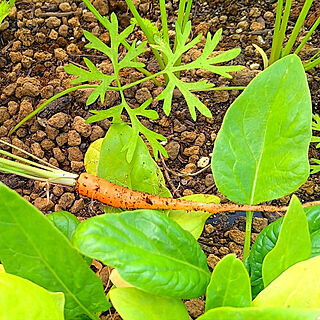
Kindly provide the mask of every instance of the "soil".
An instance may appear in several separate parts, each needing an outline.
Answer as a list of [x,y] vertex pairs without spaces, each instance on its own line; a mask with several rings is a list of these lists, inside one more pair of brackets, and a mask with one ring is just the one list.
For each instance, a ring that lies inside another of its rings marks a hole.
[[[107,42],[109,36],[80,0],[22,1],[17,0],[15,7],[0,27],[0,138],[24,149],[63,169],[77,173],[84,171],[83,157],[90,143],[104,136],[110,124],[102,122],[88,125],[83,122],[90,116],[89,109],[102,109],[115,105],[119,98],[116,92],[108,92],[105,106],[98,103],[89,107],[84,104],[90,92],[83,90],[65,96],[53,102],[10,137],[8,133],[17,123],[47,99],[71,86],[69,82],[73,78],[64,72],[63,66],[71,62],[77,65],[83,65],[83,57],[87,57],[102,68],[108,68],[108,60],[99,53],[85,48],[86,41],[81,31],[86,29]],[[168,140],[166,147],[170,158],[158,160],[170,188],[175,197],[197,193],[211,193],[219,196],[222,202],[228,201],[215,187],[210,167],[206,167],[211,155],[216,137],[226,111],[240,92],[236,91],[221,91],[197,94],[213,113],[212,120],[199,115],[196,122],[192,121],[185,102],[180,93],[175,91],[170,117],[165,116],[162,110],[162,103],[154,99],[160,90],[148,81],[126,92],[129,102],[135,105],[153,96],[153,106],[160,115],[158,120],[144,122],[149,128],[164,135]],[[243,50],[233,63],[243,65],[247,68],[235,74],[232,80],[197,72],[193,72],[183,75],[194,81],[208,78],[218,86],[246,86],[262,69],[262,59],[251,44],[257,44],[269,53],[271,46],[275,14],[275,2],[268,0],[220,0],[198,1],[193,4],[192,12],[193,34],[213,32],[223,27],[223,36],[217,50],[222,51],[239,46]],[[68,210],[82,219],[101,213],[103,208],[100,203],[79,197],[72,188],[51,187],[49,204],[46,197],[46,185],[18,177],[0,175],[0,180],[22,195],[46,214],[58,210]],[[211,270],[223,256],[233,251],[241,259],[244,239],[245,220],[243,212],[210,218],[198,242],[208,257],[208,263]],[[94,4],[101,13],[109,16],[112,11],[117,14],[122,29],[128,25],[130,18],[125,1],[109,0],[94,0]],[[303,202],[318,199],[320,195],[319,174],[315,174],[295,193]],[[319,66],[307,73],[315,113],[319,113],[320,89]],[[138,0],[139,11],[147,18],[159,24],[159,10],[157,1]],[[280,215],[256,215],[253,224],[252,241],[264,227]],[[307,60],[320,48],[319,31],[317,31],[301,55],[302,60]],[[185,303],[191,315],[194,319],[204,311],[204,303],[202,299],[194,299]],[[311,11],[306,20],[304,35],[320,13],[319,0],[315,0]],[[169,26],[173,24],[177,16],[178,0],[167,2]],[[142,58],[149,71],[157,71],[157,66],[151,53],[147,52]],[[288,28],[293,26],[303,2],[295,0]],[[96,261],[94,270],[107,282],[109,271]],[[139,76],[135,71],[124,74],[125,81],[132,81]],[[320,158],[319,151],[311,144],[310,158]],[[271,202],[277,204],[287,204],[290,196]],[[201,42],[199,47],[188,55],[186,59],[194,59],[201,46]],[[116,315],[107,313],[101,319],[119,319]],[[142,33],[136,28],[134,38],[143,39]]]

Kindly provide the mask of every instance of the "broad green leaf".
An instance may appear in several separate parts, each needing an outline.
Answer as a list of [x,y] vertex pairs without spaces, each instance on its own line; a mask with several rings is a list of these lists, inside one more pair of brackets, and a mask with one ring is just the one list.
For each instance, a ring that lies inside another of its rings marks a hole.
[[0,183],[0,259],[5,268],[6,272],[25,278],[53,292],[64,292],[66,301],[65,314],[66,319],[73,319],[80,316],[86,316],[92,319],[97,319],[94,313],[108,309],[108,303],[105,297],[101,280],[93,273],[83,260],[81,256],[68,240],[43,214],[24,199],[4,185]]
[[266,287],[283,272],[296,263],[310,258],[311,254],[311,243],[308,225],[308,221],[302,206],[297,197],[293,195],[290,202],[288,210],[284,218],[276,245],[266,256],[263,262],[262,269],[262,275],[265,288]]
[[252,306],[257,307],[276,307],[299,308],[317,309],[320,310],[320,294],[319,290],[320,286],[320,256],[319,256],[297,263],[285,271],[262,291],[259,294],[252,303]]
[[[197,239],[199,238],[201,234],[206,221],[212,214],[204,212],[193,211],[173,210],[168,211],[168,216],[175,221],[184,229],[188,231]],[[179,198],[181,199],[195,201],[209,203],[220,203],[219,197],[213,195],[197,194],[183,197]]]
[[[71,239],[77,227],[80,223],[80,221],[72,214],[66,211],[57,211],[46,216],[53,223],[55,227],[59,230],[66,236],[68,240],[72,240]],[[84,261],[90,266],[93,260],[87,257],[83,256]]]
[[124,320],[175,320],[189,320],[189,316],[185,306],[181,300],[174,298],[154,295],[150,293],[147,293],[135,288],[117,288],[112,290],[109,292],[110,300],[117,311]]
[[240,54],[241,50],[237,49],[229,50],[210,59],[210,55],[216,47],[220,39],[222,32],[220,28],[212,38],[210,32],[208,33],[205,46],[201,55],[193,62],[186,64],[182,64],[178,61],[184,53],[196,45],[200,41],[201,35],[199,35],[191,41],[187,43],[191,32],[191,23],[189,20],[183,31],[176,22],[176,33],[177,45],[173,53],[169,44],[158,36],[154,36],[156,45],[152,46],[161,52],[166,58],[166,66],[163,71],[166,75],[168,79],[166,87],[157,98],[159,100],[164,100],[163,107],[165,114],[169,115],[171,110],[173,91],[177,87],[184,97],[187,103],[192,119],[196,121],[196,110],[207,117],[212,117],[211,112],[204,103],[201,102],[198,97],[192,93],[195,91],[208,90],[215,85],[206,81],[194,82],[185,82],[179,79],[179,72],[186,70],[203,69],[223,76],[228,78],[232,78],[229,73],[243,69],[243,66],[215,66],[215,64],[232,60]]
[[161,213],[149,210],[137,210],[118,214],[101,215],[84,221],[77,229],[73,238],[74,245],[84,254],[101,261],[105,264],[116,268],[123,279],[138,288],[152,293],[180,298],[189,298],[201,296],[204,292],[208,284],[210,275],[207,265],[206,258],[199,245],[190,233],[184,230],[175,222]]
[[77,227],[80,223],[80,222],[75,216],[70,213],[66,211],[58,211],[47,215],[47,218],[56,226],[54,227],[58,228],[70,241]]
[[251,304],[251,289],[249,276],[243,264],[233,253],[224,257],[215,267],[211,276],[211,280],[207,288],[206,297],[206,311],[212,309],[226,306],[235,307],[249,307]]
[[103,138],[101,138],[91,143],[91,144],[87,150],[84,158],[84,162],[85,168],[87,173],[89,173],[93,175],[97,175],[98,171],[98,167],[100,155],[101,148],[103,140]]
[[137,136],[137,146],[131,162],[128,162],[126,158],[126,153],[123,148],[131,137],[132,130],[127,124],[113,124],[109,129],[102,143],[98,168],[98,176],[116,184],[124,186],[130,189],[149,193],[154,195],[165,196],[170,196],[170,193],[166,187],[163,176],[159,168],[151,156],[146,146],[141,138]]
[[[249,258],[247,259],[245,263],[250,275],[251,280],[252,292],[254,298],[259,292],[263,290],[264,286],[262,278],[262,264],[265,257],[274,247],[277,241],[279,234],[282,222],[283,222],[283,216],[277,220],[269,225],[261,231],[255,242],[252,247]],[[320,255],[320,206],[315,206],[304,209],[308,220],[310,236],[312,247],[312,256]]]
[[255,308],[251,307],[247,308],[241,308],[223,307],[210,310],[203,315],[196,319],[199,320],[260,320],[317,320],[320,315],[320,311],[316,310],[308,309],[280,308]]
[[45,320],[49,318],[52,320],[64,320],[64,303],[65,301],[63,292],[55,292],[57,293],[50,292],[28,280],[6,273],[0,273],[0,319],[5,320]]
[[308,149],[311,137],[311,100],[305,73],[300,59],[294,55],[289,55],[273,64],[254,79],[232,105],[227,112],[221,129],[215,142],[212,161],[212,168],[216,184],[220,192],[230,200],[244,204],[256,204],[264,201],[276,199],[291,193],[300,187],[306,180],[309,175]]

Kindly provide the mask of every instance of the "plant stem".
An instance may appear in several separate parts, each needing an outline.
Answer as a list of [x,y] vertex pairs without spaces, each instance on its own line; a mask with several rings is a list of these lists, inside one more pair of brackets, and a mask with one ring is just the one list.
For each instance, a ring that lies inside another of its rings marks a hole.
[[245,239],[243,255],[243,261],[245,261],[248,257],[250,253],[251,237],[251,230],[252,224],[253,212],[251,211],[247,211],[246,214],[246,224]]
[[184,19],[183,18],[182,33],[184,30],[186,25],[189,20],[190,13],[192,5],[193,0],[188,0],[185,12]]
[[165,0],[160,0],[159,6],[160,4],[161,21],[163,34],[163,38],[166,43],[169,44],[169,38],[168,29],[167,18],[166,13]]
[[272,45],[270,57],[269,64],[270,65],[274,62],[279,58],[279,52],[278,48],[281,46],[282,48],[282,43],[279,43],[279,35],[281,23],[282,16],[283,0],[278,0],[277,8],[275,25],[274,30]]
[[300,13],[294,28],[284,49],[283,48],[283,52],[282,56],[284,56],[288,55],[293,47],[295,42],[304,23],[306,17],[308,13],[313,2],[313,0],[306,0]]
[[69,88],[61,92],[60,92],[44,102],[39,107],[29,114],[23,119],[9,132],[9,136],[13,133],[19,128],[26,122],[34,116],[49,104],[55,100],[67,94],[80,89],[93,88],[97,88],[98,86],[99,85],[95,85],[85,84],[86,85],[81,85]]
[[[130,10],[137,21],[137,22],[147,38],[149,44],[155,44],[152,33],[149,30],[146,26],[143,20],[136,9],[132,1],[133,0],[125,0]],[[165,68],[165,65],[158,50],[155,50],[157,49],[151,47],[152,50],[157,60],[161,70]]]
[[312,34],[318,26],[320,23],[320,16],[319,16],[315,23],[314,23],[312,27],[304,38],[303,40],[295,51],[294,53],[296,54],[300,54],[299,53],[311,36]]

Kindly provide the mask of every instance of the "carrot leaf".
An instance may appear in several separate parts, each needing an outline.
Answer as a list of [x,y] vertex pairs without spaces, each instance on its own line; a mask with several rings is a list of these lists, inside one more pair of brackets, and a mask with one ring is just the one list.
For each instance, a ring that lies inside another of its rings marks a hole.
[[161,37],[155,36],[156,45],[151,45],[161,52],[166,58],[167,63],[163,73],[167,76],[168,80],[167,86],[157,98],[164,101],[163,106],[164,111],[168,116],[171,111],[172,98],[174,89],[178,88],[186,100],[192,118],[196,121],[196,109],[202,114],[207,117],[212,117],[211,111],[192,92],[210,89],[214,87],[214,83],[208,83],[206,80],[198,82],[185,82],[179,78],[179,72],[194,69],[203,69],[220,75],[228,78],[232,78],[229,73],[243,69],[243,66],[216,66],[216,64],[232,60],[240,54],[241,49],[233,49],[212,57],[211,54],[218,44],[222,33],[220,28],[212,38],[210,33],[208,33],[205,46],[201,55],[194,61],[190,63],[184,64],[179,63],[182,55],[200,42],[201,34],[189,42],[188,41],[191,31],[191,23],[189,20],[184,30],[180,29],[179,24],[176,24],[176,31],[177,45],[174,52],[168,43],[164,41]]

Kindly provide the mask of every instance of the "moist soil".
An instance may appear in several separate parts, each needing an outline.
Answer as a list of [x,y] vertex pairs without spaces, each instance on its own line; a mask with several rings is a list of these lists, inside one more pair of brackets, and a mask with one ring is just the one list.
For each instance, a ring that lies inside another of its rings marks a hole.
[[[88,126],[84,121],[90,116],[89,108],[85,103],[90,91],[84,90],[72,93],[51,103],[9,138],[8,133],[17,123],[47,99],[69,87],[71,78],[62,67],[69,63],[84,66],[83,57],[88,57],[103,70],[110,70],[110,63],[102,54],[85,48],[86,41],[81,30],[88,30],[108,43],[109,35],[80,0],[22,1],[17,0],[16,5],[0,27],[0,137],[67,171],[79,173],[84,171],[84,153],[92,142],[104,136],[110,124],[102,121]],[[204,165],[210,160],[216,136],[220,128],[226,111],[238,95],[240,91],[220,91],[198,94],[199,98],[206,104],[213,114],[213,119],[208,119],[199,115],[196,122],[191,119],[185,102],[178,91],[174,93],[171,116],[167,117],[162,110],[162,103],[155,99],[160,91],[151,81],[127,90],[125,94],[132,105],[138,105],[153,96],[153,107],[161,116],[155,121],[142,121],[149,128],[164,135],[169,140],[165,146],[169,155],[169,159],[159,159],[158,163],[164,174],[168,187],[175,197],[197,193],[217,194],[223,203],[228,201],[220,194],[214,183],[210,167]],[[271,46],[276,4],[272,1],[228,0],[213,0],[195,2],[191,13],[194,35],[212,33],[223,27],[223,37],[216,51],[223,51],[239,46],[243,52],[233,61],[246,67],[243,71],[235,73],[232,80],[199,71],[182,75],[190,81],[207,79],[217,86],[245,86],[262,70],[263,61],[252,45],[256,44],[269,53]],[[81,219],[85,219],[103,212],[103,206],[98,202],[80,197],[72,188],[51,186],[49,192],[51,201],[47,202],[47,192],[45,184],[13,176],[0,175],[0,180],[16,191],[46,214],[58,210],[68,210]],[[200,245],[208,257],[208,265],[212,269],[223,256],[232,252],[241,258],[244,240],[245,214],[241,212],[214,216],[209,219],[199,240]],[[124,1],[108,0],[93,0],[94,4],[101,14],[109,16],[111,12],[116,12],[122,29],[128,25],[131,17]],[[295,194],[304,202],[320,198],[319,174],[313,174]],[[320,89],[319,66],[307,73],[312,99],[314,113],[319,113]],[[158,24],[160,15],[157,1],[137,0],[138,6],[142,15]],[[278,218],[279,214],[258,214],[254,217],[252,242],[267,224]],[[320,49],[319,30],[301,53],[301,59],[307,60]],[[191,317],[195,318],[204,312],[204,299],[185,301]],[[108,91],[105,104],[98,103],[91,105],[90,109],[103,109],[115,105],[119,100],[118,93]],[[319,0],[315,0],[306,21],[302,37],[320,14]],[[107,287],[111,284],[108,278],[110,269],[95,261],[92,267],[99,275]],[[153,55],[149,51],[140,57],[149,71],[156,72],[158,68]],[[167,1],[169,25],[173,25],[177,15],[178,1]],[[289,27],[291,31],[304,1],[294,1]],[[136,81],[140,76],[138,72],[130,70],[122,75],[125,82]],[[202,40],[198,47],[187,54],[185,61],[195,60],[203,45]],[[312,143],[309,153],[310,158],[320,158],[319,152]],[[288,204],[290,195],[267,204]],[[142,33],[137,27],[131,39],[144,40]],[[101,319],[120,319],[117,314],[108,312]]]

